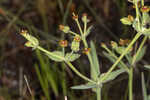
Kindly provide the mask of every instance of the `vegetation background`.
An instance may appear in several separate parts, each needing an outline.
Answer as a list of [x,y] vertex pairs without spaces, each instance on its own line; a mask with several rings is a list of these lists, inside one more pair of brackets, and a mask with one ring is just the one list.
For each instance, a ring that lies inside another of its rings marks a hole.
[[[77,27],[72,19],[72,11],[79,15],[80,18],[83,13],[87,13],[91,21],[90,24],[94,25],[94,26],[88,40],[92,40],[95,42],[100,62],[102,72],[107,71],[112,64],[102,53],[103,49],[100,47],[100,43],[103,42],[109,45],[111,40],[118,42],[120,38],[126,39],[132,39],[134,33],[133,29],[130,28],[121,24],[120,19],[121,18],[130,14],[134,14],[134,9],[131,4],[126,1],[128,0],[0,0],[0,100],[47,100],[64,100],[66,95],[69,100],[95,100],[95,94],[91,90],[87,90],[83,91],[70,89],[71,86],[79,84],[84,83],[84,81],[74,74],[65,64],[61,63],[56,63],[50,60],[39,51],[33,52],[31,48],[24,47],[25,39],[19,35],[20,29],[25,29],[35,36],[40,40],[40,44],[44,47],[50,50],[55,50],[57,47],[59,50],[58,41],[62,39],[70,39],[59,30],[58,26],[62,24],[71,26],[74,30],[78,31]],[[103,96],[104,100],[127,100],[128,90],[128,80],[127,76],[123,74],[113,81],[105,85],[103,89]],[[145,56],[137,66],[139,66],[134,73],[133,92],[135,100],[142,100],[141,75],[140,73],[144,71],[145,75],[146,84],[148,85],[150,80],[150,73],[142,68],[142,64],[149,64],[149,59],[150,53],[146,52]],[[87,60],[86,56],[82,55],[80,59],[74,62],[74,64],[80,72],[88,76],[89,74],[89,63]],[[28,82],[33,95],[31,96],[27,86]],[[24,74],[28,81],[27,83],[24,78]],[[149,45],[149,41],[147,41],[146,45]],[[149,51],[150,48],[148,46],[147,51]],[[49,77],[45,77],[46,74]]]

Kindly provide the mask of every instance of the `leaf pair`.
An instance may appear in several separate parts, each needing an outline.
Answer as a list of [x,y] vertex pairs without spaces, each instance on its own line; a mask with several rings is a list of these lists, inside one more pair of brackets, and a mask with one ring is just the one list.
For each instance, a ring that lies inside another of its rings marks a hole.
[[116,77],[125,72],[125,70],[124,69],[121,69],[111,72],[107,78],[108,79],[106,79],[102,81],[101,80],[105,75],[105,73],[101,74],[99,78],[99,81],[101,81],[101,84],[99,84],[89,83],[76,86],[70,87],[73,89],[86,89],[97,88],[101,88],[103,83],[104,83],[114,80]]

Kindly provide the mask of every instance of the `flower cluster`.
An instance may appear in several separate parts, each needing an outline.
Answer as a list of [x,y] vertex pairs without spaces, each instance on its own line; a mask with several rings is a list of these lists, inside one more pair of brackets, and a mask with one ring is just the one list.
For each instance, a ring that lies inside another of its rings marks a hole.
[[148,6],[144,5],[141,1],[140,3],[139,0],[130,0],[130,2],[132,2],[136,10],[136,15],[135,19],[132,15],[129,15],[126,17],[121,18],[120,20],[123,24],[128,25],[132,25],[132,26],[135,30],[141,34],[149,36],[150,34],[150,27],[149,29],[150,21],[150,15],[149,17],[150,6]]
[[[72,31],[69,26],[61,25],[59,25],[59,29],[65,33],[67,33],[73,35],[74,38],[73,39],[71,45],[71,50],[74,52],[78,52],[80,49],[80,42],[86,38],[86,35],[87,37],[90,32],[91,28],[92,27],[87,28],[87,23],[91,21],[87,18],[87,14],[85,13],[83,14],[81,19],[82,19],[83,24],[84,22],[84,30],[82,30],[82,28],[80,26],[79,20],[79,16],[77,14],[73,13],[72,19],[76,22],[80,31],[80,34],[77,33]],[[60,46],[63,47],[67,47],[68,42],[66,41],[68,40],[61,40],[59,43]],[[90,48],[85,47],[85,49],[83,51],[84,54],[88,54],[88,53],[90,50]]]
[[25,46],[30,47],[32,47],[34,49],[38,47],[39,46],[39,42],[38,39],[37,39],[33,36],[28,33],[27,30],[21,30],[20,34],[28,40],[25,44]]

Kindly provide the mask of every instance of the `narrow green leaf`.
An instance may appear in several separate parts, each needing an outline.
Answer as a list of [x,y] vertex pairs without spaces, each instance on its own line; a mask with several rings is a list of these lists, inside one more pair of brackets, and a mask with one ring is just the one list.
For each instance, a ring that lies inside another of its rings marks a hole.
[[137,55],[136,62],[140,61],[143,57],[146,51],[146,48],[148,47],[144,46],[141,50],[139,54]]
[[[126,70],[124,69],[118,69],[118,70],[111,72],[107,78],[108,79],[103,80],[102,84],[103,83],[107,83],[106,82],[114,80],[115,78],[124,72],[126,72]],[[101,73],[100,80],[105,76],[105,73],[103,73],[102,75]]]
[[37,75],[42,88],[44,93],[48,100],[51,100],[49,94],[48,85],[47,81],[45,81],[42,77],[41,72],[40,74],[40,69],[39,69],[37,64],[35,64],[35,68],[36,72]]
[[82,85],[72,86],[71,89],[87,89],[96,88],[98,86],[95,84],[84,84]]
[[145,81],[143,71],[141,76],[142,78],[142,88],[143,96],[144,100],[148,100],[148,98],[146,90]]
[[100,76],[100,69],[99,62],[96,51],[95,47],[93,42],[91,40],[90,45],[91,49],[91,53],[93,65],[91,68],[91,75],[92,79],[96,80],[98,77],[99,74]]
[[42,56],[41,52],[38,50],[36,50],[36,53],[40,63],[40,65],[42,77],[41,76],[42,79],[47,81],[47,85],[49,86],[49,83],[51,85],[52,89],[54,92],[57,97],[58,95],[58,89],[56,79],[54,75],[56,74],[52,71],[52,67],[50,67],[50,64],[47,57],[46,58]]
[[133,63],[132,62],[132,58],[133,58],[130,53],[128,54],[125,55],[125,56],[128,61],[129,64]]
[[92,27],[93,29],[93,25],[92,25],[88,27],[85,37],[87,37],[91,32]]
[[55,61],[58,62],[62,62],[64,60],[59,57],[62,57],[63,59],[63,53],[60,51],[54,51],[51,53],[55,55],[52,55],[46,54],[50,59]]
[[[105,56],[106,57],[113,63],[115,63],[116,59],[109,54],[110,53],[103,52],[103,53]],[[124,68],[122,64],[118,63],[118,67],[120,68]]]
[[72,62],[79,58],[80,56],[80,54],[78,54],[72,53],[74,54],[71,53],[67,53],[65,57],[65,60]]

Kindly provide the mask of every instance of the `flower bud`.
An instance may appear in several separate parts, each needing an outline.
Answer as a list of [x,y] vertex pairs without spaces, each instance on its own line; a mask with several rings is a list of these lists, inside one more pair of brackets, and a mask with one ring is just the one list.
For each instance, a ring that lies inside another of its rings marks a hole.
[[106,44],[105,43],[101,43],[101,47],[105,48],[106,46]]
[[111,44],[112,48],[117,48],[118,46],[118,44],[116,42],[112,41],[111,40]]
[[87,18],[87,14],[85,13],[83,13],[82,17],[82,21],[86,23],[90,22],[89,18],[88,20]]
[[128,39],[122,40],[124,39],[120,39],[119,44],[122,46],[126,45],[130,43],[130,40]]
[[91,48],[84,48],[83,52],[82,53],[86,54],[86,55],[90,52]]
[[145,13],[150,11],[150,7],[148,6],[142,6],[141,10],[140,8],[141,12]]
[[70,31],[70,27],[69,26],[59,25],[59,29],[65,33],[68,33]]
[[78,35],[77,34],[74,38],[75,43],[76,42],[80,42],[81,41],[81,37]]
[[25,46],[30,47],[36,48],[39,44],[38,38],[37,40],[34,36],[33,36],[28,33],[27,30],[23,30],[19,33],[29,41],[25,44]]
[[128,15],[128,20],[132,22],[134,21],[134,19],[132,15]]
[[67,47],[68,45],[68,41],[66,40],[60,40],[59,43],[60,46],[63,47]]

